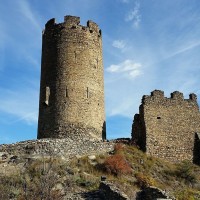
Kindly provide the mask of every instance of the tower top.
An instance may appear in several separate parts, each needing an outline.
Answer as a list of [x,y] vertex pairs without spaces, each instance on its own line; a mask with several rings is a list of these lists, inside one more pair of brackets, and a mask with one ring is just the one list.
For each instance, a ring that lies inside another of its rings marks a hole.
[[101,31],[96,23],[91,20],[88,20],[86,26],[80,25],[80,17],[67,15],[65,16],[64,17],[64,22],[60,23],[56,23],[56,19],[54,18],[50,19],[45,25],[45,30],[47,29],[51,29],[51,28],[59,26],[71,29],[81,29],[87,31],[91,33],[97,33],[99,37],[100,35],[101,37]]

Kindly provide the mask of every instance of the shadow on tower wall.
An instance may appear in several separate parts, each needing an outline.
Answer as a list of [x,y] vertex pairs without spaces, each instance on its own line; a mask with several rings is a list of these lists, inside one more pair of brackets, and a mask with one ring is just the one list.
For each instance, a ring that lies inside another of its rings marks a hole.
[[200,133],[195,133],[194,143],[193,156],[193,163],[199,165],[200,165]]
[[106,140],[106,122],[104,121],[102,128],[102,140]]

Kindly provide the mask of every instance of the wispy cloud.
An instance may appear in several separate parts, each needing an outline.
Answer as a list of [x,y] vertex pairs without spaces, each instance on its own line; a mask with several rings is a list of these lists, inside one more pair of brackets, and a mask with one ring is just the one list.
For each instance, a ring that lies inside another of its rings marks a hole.
[[38,114],[37,116],[38,108],[38,91],[33,89],[31,90],[30,88],[18,90],[18,92],[13,91],[0,88],[0,92],[4,94],[4,97],[1,97],[0,102],[0,111],[5,113],[10,114],[16,117],[16,120],[9,123],[14,123],[18,121],[24,121],[28,123],[28,124],[37,123]]
[[114,40],[112,44],[113,47],[120,49],[124,49],[126,46],[126,42],[123,40]]
[[139,2],[135,2],[134,8],[128,12],[128,13],[125,18],[125,21],[130,22],[132,22],[134,27],[134,28],[138,28],[140,24],[141,20],[140,8],[140,4]]
[[185,52],[191,50],[196,47],[200,46],[200,41],[196,42],[184,47],[183,48],[176,51],[171,54],[170,54],[164,59],[168,59],[172,57],[176,56]]
[[130,0],[121,0],[122,3],[129,3]]
[[1,27],[0,36],[0,47],[3,47],[5,43],[6,38],[7,40],[7,35],[5,29],[4,22],[3,24],[2,20],[0,20],[0,29]]
[[114,73],[120,73],[121,75],[123,74],[127,76],[128,74],[129,78],[135,78],[140,75],[143,74],[142,69],[141,70],[142,66],[141,63],[137,63],[132,60],[125,60],[125,61],[116,65],[112,64],[114,65],[109,66],[106,70],[107,72]]
[[20,0],[19,2],[18,0],[19,6],[19,10],[23,16],[29,20],[34,26],[37,30],[41,32],[42,29],[38,21],[37,20],[36,16],[31,9],[30,6],[26,0]]
[[40,69],[40,63],[38,59],[31,55],[26,55],[26,53],[23,54],[27,56],[25,58],[32,68],[33,65],[36,69]]
[[[131,106],[132,108],[133,100],[133,99],[128,98],[124,99],[125,98],[121,99],[121,103],[114,107],[110,110],[109,116],[117,116],[115,115],[127,116],[127,112],[130,108]],[[132,118],[131,114],[130,115]],[[129,113],[128,114],[129,116]]]
[[1,28],[0,35],[0,56],[1,54],[0,59],[0,71],[3,70],[4,66],[5,58],[5,48],[6,42],[8,39],[8,35],[6,33],[5,26],[5,22],[2,22],[4,21],[0,19],[0,30]]
[[[42,29],[40,25],[40,22],[37,11],[32,8],[30,1],[24,0],[16,1],[12,2],[8,0],[5,4],[5,8],[11,5],[10,12],[6,12],[8,10],[1,8],[0,30],[1,28],[0,37],[0,70],[5,68],[9,69],[14,68],[18,66],[27,68],[27,66],[32,67],[40,66],[40,61],[39,53],[41,46],[41,35]],[[10,55],[8,60],[7,55],[6,50],[9,50]],[[6,64],[10,62],[10,61],[16,64],[14,65]],[[15,23],[13,23],[13,18],[15,18]],[[24,65],[21,64],[22,58]],[[3,20],[4,18],[8,21]]]

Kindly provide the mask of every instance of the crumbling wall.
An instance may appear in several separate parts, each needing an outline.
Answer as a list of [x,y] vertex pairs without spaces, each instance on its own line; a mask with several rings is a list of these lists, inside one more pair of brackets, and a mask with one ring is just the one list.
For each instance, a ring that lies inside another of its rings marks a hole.
[[132,137],[139,146],[149,154],[158,157],[166,159],[174,162],[183,160],[187,159],[192,161],[193,159],[194,143],[195,133],[200,131],[200,117],[199,108],[197,102],[197,98],[195,94],[190,94],[189,99],[184,99],[183,94],[177,91],[171,93],[171,98],[164,97],[164,91],[156,90],[152,92],[150,96],[145,95],[142,99],[142,103],[140,107],[139,115],[137,114],[134,121],[133,126],[132,133]]
[[[49,138],[51,139],[30,140],[16,143],[12,144],[4,144],[0,145],[0,155],[4,155],[8,157],[13,156],[29,158],[48,156],[53,156],[60,157],[66,160],[69,160],[74,157],[94,154],[98,154],[113,151],[114,147],[114,142],[103,142],[96,140],[83,139],[77,135],[76,134],[75,138],[55,139]],[[1,158],[0,156],[0,160],[1,162]]]

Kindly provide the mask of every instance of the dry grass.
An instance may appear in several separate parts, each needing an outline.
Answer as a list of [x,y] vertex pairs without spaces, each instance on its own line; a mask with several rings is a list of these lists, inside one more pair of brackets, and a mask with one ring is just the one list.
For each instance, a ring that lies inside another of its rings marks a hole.
[[24,199],[31,199],[34,195],[36,200],[40,198],[42,193],[44,199],[49,195],[53,199],[62,199],[62,195],[61,191],[56,189],[57,183],[62,183],[66,189],[69,188],[80,187],[87,190],[93,190],[98,188],[101,176],[106,176],[108,181],[110,181],[114,183],[131,198],[134,199],[135,191],[148,186],[155,186],[168,191],[179,200],[200,200],[200,167],[194,165],[186,161],[178,164],[174,164],[148,156],[135,147],[118,143],[115,147],[113,152],[109,155],[105,154],[100,155],[96,155],[96,159],[92,160],[87,156],[72,159],[70,163],[65,163],[58,159],[45,159],[37,160],[27,166],[24,172],[20,174],[16,170],[13,174],[3,175],[0,178],[0,199],[8,199],[15,196],[17,200]]

